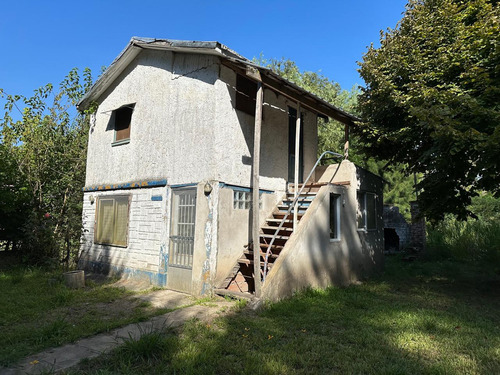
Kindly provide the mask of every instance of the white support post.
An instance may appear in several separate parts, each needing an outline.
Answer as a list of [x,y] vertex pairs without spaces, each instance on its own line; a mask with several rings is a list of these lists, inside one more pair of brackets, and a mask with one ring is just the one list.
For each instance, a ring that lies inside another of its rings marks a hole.
[[[296,128],[295,131],[295,154],[294,177],[294,198],[297,198],[299,179],[300,152],[300,144],[301,122],[301,117],[300,110],[301,112],[300,102],[298,102],[297,105]],[[295,231],[297,226],[298,220],[298,202],[296,202],[293,209],[294,210],[293,221],[293,231]]]
[[253,210],[252,225],[253,253],[254,269],[255,296],[259,299],[261,292],[260,257],[260,253],[259,214],[259,185],[260,153],[261,133],[262,117],[263,95],[263,87],[261,82],[258,82],[258,89],[256,97],[256,108],[255,117],[254,140],[253,164],[252,185],[252,212]]

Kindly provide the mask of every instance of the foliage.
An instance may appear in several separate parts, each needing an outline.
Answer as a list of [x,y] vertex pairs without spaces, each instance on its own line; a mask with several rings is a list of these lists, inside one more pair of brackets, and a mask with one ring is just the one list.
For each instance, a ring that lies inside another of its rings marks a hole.
[[81,228],[81,205],[84,180],[89,114],[72,114],[76,103],[92,85],[91,70],[85,69],[81,77],[77,69],[73,69],[62,82],[57,93],[52,84],[36,89],[32,97],[6,95],[5,115],[0,124],[0,152],[5,162],[0,167],[0,193],[2,198],[6,198],[0,206],[0,241],[13,237],[18,244],[26,260],[34,264],[48,258],[68,260],[78,247]]
[[478,219],[474,219],[470,218],[460,222],[455,215],[447,214],[444,219],[438,223],[429,227],[427,244],[428,252],[431,257],[445,258],[451,258],[466,261],[478,262],[495,266],[500,270],[500,198],[495,198],[490,194],[483,193],[473,198],[473,202],[469,209]]
[[325,290],[310,290],[299,293],[292,298],[268,306],[258,313],[248,310],[222,317],[210,324],[199,322],[188,322],[180,334],[169,331],[157,345],[163,347],[160,353],[153,347],[147,361],[144,352],[136,359],[120,349],[82,364],[73,374],[136,373],[173,374],[411,374],[491,374],[500,372],[500,328],[499,324],[500,302],[498,295],[500,276],[485,268],[450,261],[402,263],[399,258],[393,257],[386,261],[386,271],[376,279],[346,288],[329,288]]
[[360,73],[367,84],[359,98],[360,111],[364,121],[356,130],[366,144],[367,152],[380,158],[404,163],[406,173],[422,173],[419,183],[421,207],[430,218],[442,218],[447,211],[464,218],[472,198],[480,189],[500,194],[500,146],[500,51],[498,40],[500,33],[500,6],[496,1],[480,0],[410,0],[403,18],[395,29],[382,34],[380,48],[370,47],[360,64]]

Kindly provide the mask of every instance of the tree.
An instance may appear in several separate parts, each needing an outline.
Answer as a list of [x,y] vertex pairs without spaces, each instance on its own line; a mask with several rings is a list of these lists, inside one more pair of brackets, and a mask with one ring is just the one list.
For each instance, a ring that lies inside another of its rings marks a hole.
[[388,161],[404,163],[406,174],[421,173],[418,187],[421,191],[419,199],[422,208],[428,217],[438,219],[448,212],[463,218],[468,214],[467,207],[478,191],[485,190],[499,195],[500,177],[500,44],[500,8],[496,1],[480,0],[409,0],[404,16],[395,29],[382,34],[380,48],[370,47],[364,56],[359,70],[366,83],[359,98],[359,106],[363,122],[354,130],[363,140],[366,152]]
[[[77,102],[92,85],[91,70],[85,69],[81,78],[77,70],[73,68],[60,85],[58,93],[54,91],[54,87],[50,84],[36,90],[32,97],[6,95],[5,115],[0,124],[0,150],[3,160],[9,160],[0,169],[0,193],[11,198],[6,206],[0,206],[0,217],[10,218],[16,212],[24,212],[22,216],[15,226],[18,241],[25,260],[35,262],[50,258],[69,261],[70,255],[78,249],[81,227],[81,208],[83,196],[82,189],[84,182],[86,153],[88,130],[88,114],[76,113],[75,106]],[[8,236],[15,230],[10,226],[3,225],[3,234]],[[25,193],[12,196],[11,190]],[[3,183],[1,176],[5,176]]]

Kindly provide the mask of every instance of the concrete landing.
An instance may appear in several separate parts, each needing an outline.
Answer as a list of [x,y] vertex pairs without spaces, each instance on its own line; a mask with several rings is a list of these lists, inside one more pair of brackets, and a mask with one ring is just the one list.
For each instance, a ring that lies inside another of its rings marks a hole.
[[[210,321],[217,316],[229,311],[233,303],[225,301],[219,301],[198,305],[193,305],[179,308],[171,312],[153,318],[148,321],[129,325],[101,334],[92,337],[81,339],[74,343],[44,351],[26,358],[15,366],[10,368],[0,368],[0,375],[36,374],[49,371],[57,372],[68,369],[76,365],[85,358],[93,358],[110,351],[120,345],[124,339],[133,338],[138,338],[145,333],[179,327],[189,320],[196,319],[203,321]],[[193,298],[185,294],[172,291],[163,290],[154,292],[138,297],[150,302],[156,307],[174,308],[194,302]]]

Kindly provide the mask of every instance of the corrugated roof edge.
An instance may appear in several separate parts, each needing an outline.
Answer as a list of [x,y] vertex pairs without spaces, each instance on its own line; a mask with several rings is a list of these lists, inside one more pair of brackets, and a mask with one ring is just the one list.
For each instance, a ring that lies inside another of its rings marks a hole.
[[348,113],[282,77],[275,73],[271,69],[255,64],[250,60],[232,50],[220,42],[214,41],[192,41],[139,37],[133,36],[125,47],[84,96],[77,104],[77,110],[85,110],[90,103],[92,94],[99,90],[100,86],[103,86],[113,73],[116,66],[123,56],[135,46],[141,48],[155,43],[164,44],[163,47],[178,48],[190,48],[211,49],[217,52],[220,56],[255,68],[262,72],[267,74],[289,86],[294,89],[305,93],[312,98],[330,107],[352,121],[361,121],[358,117]]

